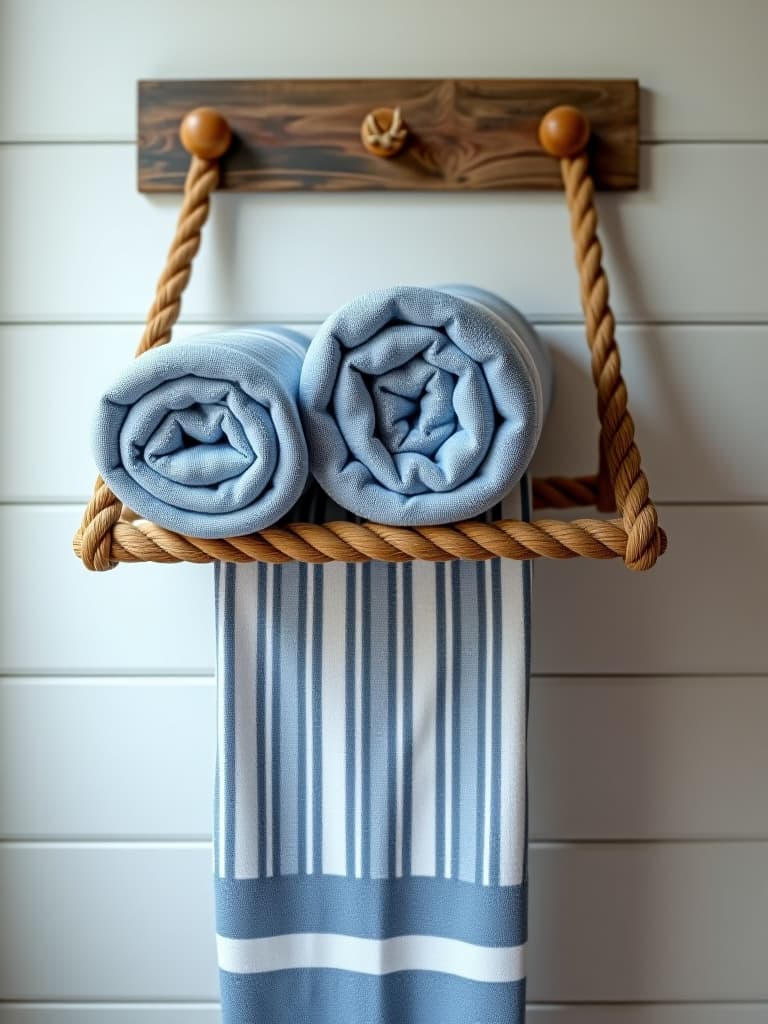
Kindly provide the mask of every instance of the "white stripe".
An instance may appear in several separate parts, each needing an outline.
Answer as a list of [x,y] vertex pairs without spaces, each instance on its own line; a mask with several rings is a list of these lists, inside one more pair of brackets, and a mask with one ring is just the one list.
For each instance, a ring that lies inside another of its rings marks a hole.
[[485,782],[484,805],[484,823],[482,857],[482,884],[490,885],[490,849],[492,794],[493,712],[493,644],[494,640],[493,627],[493,589],[492,584],[493,576],[491,567],[487,562],[485,566],[486,618],[486,655],[485,706],[485,763],[484,774]]
[[305,810],[306,860],[306,873],[311,874],[313,870],[313,734],[312,697],[313,644],[312,640],[314,623],[313,618],[314,596],[314,576],[313,567],[310,563],[307,567],[305,661],[305,753],[306,757],[305,780],[306,803]]
[[256,974],[279,970],[304,969],[329,969],[379,976],[406,970],[441,972],[477,982],[497,983],[516,983],[525,977],[525,945],[509,947],[483,946],[449,938],[423,935],[406,935],[383,939],[363,938],[332,933],[299,933],[252,939],[234,939],[217,935],[218,964],[223,971],[239,974]]
[[344,668],[346,661],[346,565],[337,563],[324,567],[322,657],[321,670],[321,702],[322,748],[321,752],[322,794],[322,869],[324,874],[346,875],[346,698],[344,680]]
[[[501,565],[502,614],[503,632],[501,675],[501,764],[500,809],[500,885],[516,885],[522,883],[525,845],[525,638],[522,573],[524,563],[503,559]],[[518,518],[520,514],[519,487],[505,502],[504,517]]]
[[258,877],[258,795],[256,779],[256,624],[257,564],[243,564],[234,568],[235,586],[234,613],[230,608],[229,613],[234,615],[234,669],[236,738],[235,751],[235,828],[234,871],[237,878]]
[[395,661],[395,799],[396,803],[395,816],[395,877],[403,877],[403,812],[404,790],[404,650],[403,641],[405,629],[404,616],[404,574],[402,565],[395,565],[395,631],[397,647]]
[[416,563],[413,567],[413,604],[415,620],[413,634],[413,776],[411,796],[412,843],[411,854],[411,871],[413,875],[434,876],[436,869],[436,682],[435,660],[436,644],[436,606],[435,595],[436,565]]
[[445,647],[445,695],[444,746],[445,750],[444,795],[445,802],[444,821],[444,877],[451,878],[452,858],[452,737],[453,731],[452,720],[453,672],[452,668],[453,656],[453,619],[451,565],[446,562],[444,575],[445,593],[444,597],[446,630]]
[[263,612],[265,621],[264,670],[265,675],[264,698],[264,707],[260,710],[264,720],[265,811],[264,819],[266,854],[265,875],[270,878],[274,874],[273,845],[272,732],[273,692],[273,679],[272,666],[274,634],[273,617],[274,574],[277,567],[268,563],[266,567],[265,605]]
[[445,562],[445,569],[445,734],[445,861],[443,873],[446,879],[451,879],[451,864],[453,820],[454,750],[454,616],[453,590],[450,563]]
[[226,816],[225,771],[226,756],[225,743],[225,686],[233,683],[226,678],[224,650],[224,620],[229,611],[224,604],[227,564],[223,563],[219,566],[218,581],[218,600],[219,618],[217,642],[217,748],[218,770],[218,818],[217,827],[218,873],[220,877],[225,877],[225,859],[224,852]]
[[357,639],[355,661],[355,770],[354,791],[355,863],[354,872],[356,877],[362,877],[362,667],[363,645],[361,641],[362,633],[362,564],[356,564],[355,569],[355,589],[356,599],[355,618]]

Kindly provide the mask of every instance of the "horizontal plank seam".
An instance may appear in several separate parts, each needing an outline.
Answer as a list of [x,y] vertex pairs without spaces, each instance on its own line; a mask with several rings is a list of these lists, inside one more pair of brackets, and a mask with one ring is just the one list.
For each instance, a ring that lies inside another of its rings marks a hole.
[[[47,837],[41,838],[12,839],[0,838],[0,850],[22,850],[48,848],[52,851],[86,850],[90,851],[101,850],[115,852],[119,850],[143,851],[179,851],[208,850],[212,844],[210,839],[147,838],[115,839],[94,838],[62,839]],[[531,850],[565,850],[574,847],[580,848],[591,847],[597,852],[607,849],[650,847],[752,846],[768,847],[768,837],[737,837],[695,838],[676,838],[558,839],[554,838],[532,839],[529,844]]]
[[715,998],[708,1000],[691,1000],[687,999],[669,1000],[635,1000],[617,1001],[574,1000],[566,1002],[527,1002],[527,1008],[548,1009],[554,1009],[574,1007],[596,1007],[603,1008],[644,1007],[652,1008],[683,1007],[700,1007],[704,1008],[714,1006],[726,1008],[731,1007],[759,1007],[768,1006],[768,999],[730,999],[724,1000]]
[[[39,679],[48,683],[55,680],[72,680],[90,684],[96,680],[103,680],[107,683],[136,680],[137,684],[146,685],[147,680],[156,679],[161,686],[165,682],[181,682],[188,678],[191,683],[205,681],[211,685],[215,683],[214,670],[171,670],[167,669],[152,670],[73,669],[69,670],[53,669],[8,669],[0,673],[0,685],[16,680],[30,680]],[[735,680],[768,680],[768,672],[759,672],[653,671],[637,673],[620,671],[616,672],[561,672],[531,673],[531,680],[592,680],[596,681],[621,680],[722,680],[725,684]]]
[[[115,998],[107,1000],[100,999],[88,1000],[83,998],[76,1000],[10,1000],[0,999],[0,1007],[7,1009],[28,1009],[32,1008],[51,1009],[68,1009],[85,1008],[89,1009],[134,1008],[142,1010],[158,1008],[167,1009],[205,1009],[218,1010],[219,1002],[194,1000],[190,1001],[175,999],[162,1000],[154,999],[145,1001],[133,999],[122,1000]],[[622,1008],[629,1007],[665,1008],[672,1007],[704,1008],[715,1006],[724,1008],[761,1007],[768,1006],[768,1000],[752,999],[737,1000],[731,999],[727,1000],[713,999],[704,1001],[700,1000],[667,1000],[587,1001],[547,1002],[527,1001],[527,1008],[532,1009],[556,1010],[574,1007]]]
[[182,667],[175,669],[118,670],[107,667],[103,669],[21,669],[7,668],[0,675],[0,681],[15,679],[31,679],[38,678],[47,681],[61,679],[89,681],[95,679],[100,679],[120,681],[133,679],[137,680],[156,679],[161,681],[206,679],[210,684],[214,682],[214,669],[186,669]]
[[127,1008],[145,1010],[158,1008],[167,1009],[177,1008],[186,1010],[193,1009],[207,1009],[216,1010],[221,1005],[217,1002],[197,1001],[187,1001],[175,999],[163,1000],[154,999],[146,1001],[132,999],[127,1001],[114,998],[107,1000],[88,1000],[83,998],[76,1000],[46,1000],[42,999],[26,1000],[10,1000],[0,999],[0,1008],[9,1009],[64,1009],[68,1010],[81,1008],[94,1009],[123,1009]]
[[[183,833],[143,835],[88,835],[73,836],[56,834],[46,835],[4,835],[0,834],[0,849],[18,847],[39,849],[49,847],[54,850],[65,849],[132,849],[140,847],[151,850],[157,848],[209,849],[212,841],[210,836]],[[652,846],[657,847],[681,846],[768,845],[768,832],[749,835],[744,833],[729,835],[618,837],[602,836],[570,837],[548,836],[533,834],[530,839],[531,849],[546,848],[593,847],[604,848]]]

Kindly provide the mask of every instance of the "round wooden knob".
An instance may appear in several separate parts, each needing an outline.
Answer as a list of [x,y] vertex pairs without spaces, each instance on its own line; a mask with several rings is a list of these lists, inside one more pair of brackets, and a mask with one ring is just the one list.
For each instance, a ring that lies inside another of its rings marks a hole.
[[183,119],[180,130],[181,143],[189,153],[202,159],[213,160],[222,156],[231,144],[232,132],[226,119],[216,109],[202,107],[189,112]]
[[573,156],[581,152],[586,148],[590,135],[590,124],[585,115],[573,106],[559,106],[550,110],[542,119],[539,126],[539,142],[550,155],[560,158]]

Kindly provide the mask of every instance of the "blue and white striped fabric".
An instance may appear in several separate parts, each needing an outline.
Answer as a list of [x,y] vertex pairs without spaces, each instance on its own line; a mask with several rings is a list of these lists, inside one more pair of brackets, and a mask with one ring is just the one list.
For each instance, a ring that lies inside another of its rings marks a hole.
[[307,485],[308,454],[297,406],[299,377],[309,337],[283,326],[261,326],[201,335],[150,350],[127,366],[100,401],[93,428],[93,450],[100,474],[118,497],[134,512],[164,527],[195,537],[214,538],[244,535],[271,525],[288,513]]
[[[214,859],[218,946],[224,1024],[519,1024],[524,1018],[526,919],[526,744],[530,563],[495,559],[485,562],[331,565],[216,565],[218,749],[215,792]],[[345,517],[315,488],[300,501],[294,517],[320,521]],[[522,486],[488,515],[528,518],[527,487]]]

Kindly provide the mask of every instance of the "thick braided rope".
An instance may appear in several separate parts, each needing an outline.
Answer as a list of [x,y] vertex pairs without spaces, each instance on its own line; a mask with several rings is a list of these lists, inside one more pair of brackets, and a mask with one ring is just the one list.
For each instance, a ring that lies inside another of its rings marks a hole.
[[[637,525],[642,515],[634,514],[635,539],[627,528],[627,519],[642,497],[642,487],[632,473],[633,426],[626,412],[626,391],[620,376],[605,278],[601,268],[591,187],[585,164],[581,178],[566,172],[579,161],[563,161],[563,172],[572,211],[577,258],[592,325],[588,330],[596,383],[604,381],[598,406],[601,417],[619,423],[617,430],[604,430],[611,474],[624,523],[588,519],[569,522],[542,520],[526,523],[512,520],[489,523],[475,521],[415,529],[390,527],[372,523],[292,524],[286,527],[273,527],[246,537],[210,540],[187,537],[139,519],[123,506],[99,476],[74,542],[75,551],[89,569],[104,571],[122,561],[191,562],[228,561],[309,562],[382,560],[386,561],[509,558],[622,558],[633,569],[649,569],[666,545],[663,531],[654,528],[644,546]],[[185,195],[177,228],[136,355],[168,341],[180,311],[181,296],[191,276],[191,263],[199,248],[202,228],[209,212],[209,199],[218,182],[218,164],[193,157],[185,186]],[[534,480],[535,507],[565,507],[595,503],[603,489],[599,475],[574,478],[555,477]],[[629,446],[624,457],[617,453],[629,432]]]
[[[584,519],[571,522],[540,520],[529,523],[511,520],[489,523],[470,521],[444,526],[412,528],[391,527],[373,523],[333,522],[322,524],[295,523],[280,527],[272,527],[244,537],[215,540],[192,538],[173,533],[144,520],[116,523],[112,531],[112,557],[120,561],[165,563],[226,561],[233,562],[261,561],[276,563],[295,561],[322,563],[331,561],[362,562],[371,560],[401,562],[413,560],[444,561],[455,559],[484,560],[494,557],[518,559],[547,558],[568,559],[580,556],[596,559],[625,558],[627,537],[621,522]],[[83,555],[79,534],[75,539],[75,552]]]
[[202,228],[208,218],[211,193],[216,189],[219,179],[219,166],[217,161],[209,161],[193,156],[185,183],[183,203],[178,218],[176,232],[169,249],[165,267],[157,283],[155,299],[147,315],[147,324],[136,351],[136,357],[149,349],[170,342],[172,329],[178,319],[181,309],[181,297],[191,277],[192,262],[200,247]]
[[663,543],[655,507],[650,499],[648,481],[641,467],[640,455],[634,440],[634,424],[627,408],[627,390],[621,374],[620,359],[615,337],[615,320],[610,306],[608,281],[602,266],[602,248],[597,235],[597,215],[594,203],[594,183],[589,172],[587,156],[583,153],[575,157],[561,159],[561,169],[569,209],[587,338],[592,358],[592,374],[597,390],[598,414],[601,425],[601,448],[613,486],[616,504],[627,533],[626,564],[633,569],[645,570],[652,567],[661,552]]
[[[176,231],[169,250],[165,266],[157,284],[155,298],[147,315],[147,324],[135,353],[137,357],[150,348],[167,343],[181,310],[181,297],[190,279],[193,260],[200,247],[202,228],[208,216],[211,195],[219,181],[219,162],[204,160],[193,156],[185,183],[184,200],[178,217]],[[119,521],[124,506],[98,475],[75,540],[75,548],[88,570],[104,571],[117,565],[112,553],[113,529]]]

